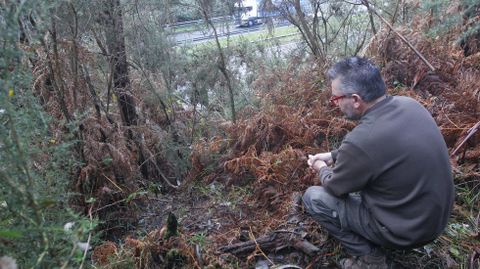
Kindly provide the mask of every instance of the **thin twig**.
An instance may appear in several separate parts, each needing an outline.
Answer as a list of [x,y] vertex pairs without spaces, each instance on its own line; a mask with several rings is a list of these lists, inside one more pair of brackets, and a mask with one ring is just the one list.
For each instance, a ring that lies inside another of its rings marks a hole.
[[158,173],[161,177],[165,183],[171,187],[176,189],[179,187],[177,186],[172,184],[163,173],[160,168],[157,164],[155,160],[152,160],[153,157],[154,157],[152,152],[145,147],[143,147],[144,151],[145,151],[150,155],[149,159],[151,159],[151,161],[150,161],[156,169]]
[[476,133],[480,127],[480,121],[473,126],[473,127],[468,130],[467,135],[457,147],[451,154],[450,156],[454,156],[460,148],[464,145],[466,141]]
[[302,236],[302,234],[298,232],[286,230],[276,230],[272,232],[275,233],[289,233],[297,235]]
[[128,200],[125,198],[123,199],[121,199],[114,202],[110,204],[108,204],[95,210],[94,212],[93,210],[93,213],[97,213],[97,212],[102,210],[113,206],[126,201]]
[[[89,232],[88,238],[87,241],[87,246],[84,251],[83,258],[82,256],[82,261],[79,267],[79,269],[82,269],[85,261],[86,260],[86,256],[89,248],[92,235],[92,232]],[[90,223],[90,229],[94,228],[92,226],[93,221],[92,212],[93,204],[92,204],[89,209],[89,213]]]
[[272,264],[270,265],[275,265],[275,264],[263,251],[256,240],[255,235],[254,237],[253,232],[251,226],[249,226],[250,232],[250,236],[253,240],[256,246],[256,250],[257,248],[263,256]]
[[112,180],[107,176],[106,175],[102,173],[103,176],[109,181],[117,188],[123,193],[125,193],[123,189],[119,186]]
[[445,113],[444,108],[443,106],[442,108],[442,112],[445,116],[448,121],[458,129],[460,129],[460,127],[456,124],[449,118],[447,113]]
[[77,248],[77,246],[76,242],[73,242],[73,247],[67,259],[64,263],[60,269],[64,269],[67,268],[68,265],[70,260],[73,256],[74,255]]

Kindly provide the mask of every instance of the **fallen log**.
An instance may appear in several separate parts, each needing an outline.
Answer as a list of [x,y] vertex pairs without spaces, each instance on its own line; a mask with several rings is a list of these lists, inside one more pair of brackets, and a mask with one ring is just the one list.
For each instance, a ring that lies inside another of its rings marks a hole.
[[313,256],[321,250],[311,243],[304,239],[300,233],[295,232],[291,232],[283,230],[278,231],[273,231],[256,239],[245,242],[241,242],[228,246],[224,246],[219,249],[222,252],[240,256],[249,254],[257,249],[257,245],[263,252],[277,252],[283,249],[289,248],[293,248],[306,254],[310,256]]
[[254,237],[251,228],[249,233],[250,241],[242,242],[222,247],[218,250],[224,253],[230,253],[237,256],[245,256],[250,254],[256,250],[258,250],[268,259],[264,252],[275,253],[281,250],[290,248],[304,253],[309,256],[314,256],[321,250],[304,238],[307,234],[299,223],[303,216],[301,205],[301,194],[297,192],[293,192],[291,198],[291,206],[289,210],[288,219],[286,223],[287,229],[275,230],[268,233],[257,238]]

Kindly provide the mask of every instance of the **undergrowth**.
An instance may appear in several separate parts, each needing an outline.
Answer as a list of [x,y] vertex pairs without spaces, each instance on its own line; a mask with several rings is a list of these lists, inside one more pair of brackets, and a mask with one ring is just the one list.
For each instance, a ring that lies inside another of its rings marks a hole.
[[[259,247],[246,256],[236,256],[219,252],[220,247],[244,240],[253,240],[268,232],[285,228],[290,214],[292,193],[302,193],[309,186],[318,184],[318,177],[307,168],[306,155],[334,149],[355,125],[327,104],[330,94],[323,75],[327,64],[303,56],[254,62],[255,52],[244,51],[248,56],[236,58],[247,68],[248,81],[238,84],[247,89],[236,124],[226,121],[224,109],[208,102],[225,97],[221,91],[209,96],[209,89],[217,90],[222,87],[216,72],[210,72],[215,64],[209,50],[192,56],[191,65],[200,65],[196,72],[178,74],[178,85],[170,84],[174,76],[169,68],[167,80],[147,74],[140,68],[132,72],[132,96],[138,99],[139,125],[123,126],[119,110],[111,104],[117,101],[115,95],[98,89],[107,88],[109,82],[102,69],[108,67],[108,59],[99,57],[86,46],[47,35],[28,43],[19,42],[19,21],[39,12],[30,2],[26,6],[7,5],[0,23],[3,44],[0,65],[0,180],[0,254],[15,258],[22,268],[85,267],[90,260],[95,268],[251,268],[259,259],[275,258],[276,253],[264,253]],[[433,73],[409,48],[387,29],[382,30],[369,42],[366,52],[381,68],[391,95],[409,95],[424,105],[434,117],[449,147],[455,177],[456,199],[452,217],[445,232],[431,244],[411,251],[388,251],[388,258],[407,268],[480,268],[480,209],[479,133],[467,138],[470,129],[478,122],[480,110],[480,53],[478,49],[478,8],[473,4],[461,26],[442,28],[443,34],[432,39],[422,32],[438,33],[429,18],[412,23],[410,28],[400,27],[395,29],[410,41],[436,69]],[[167,194],[184,198],[184,204],[175,205],[179,223],[178,233],[167,232],[168,225],[154,227],[147,231],[134,231],[142,204],[154,203],[152,198]],[[345,254],[338,243],[310,218],[303,222],[307,239],[323,248],[315,258],[290,252],[289,257],[308,268],[335,267]],[[163,93],[177,86],[192,90],[192,104],[203,109],[193,111],[183,108],[181,98]],[[456,47],[454,43],[462,33],[468,34],[463,45]],[[200,216],[197,223],[188,223],[192,213]],[[77,62],[70,60],[70,51],[77,49]],[[167,48],[162,56],[172,56]],[[201,134],[209,138],[197,139]]]

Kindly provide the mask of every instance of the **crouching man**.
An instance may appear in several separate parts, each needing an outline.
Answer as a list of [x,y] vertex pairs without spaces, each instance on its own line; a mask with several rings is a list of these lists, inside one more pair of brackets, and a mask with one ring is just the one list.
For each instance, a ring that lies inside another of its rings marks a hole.
[[[340,241],[346,251],[352,257],[341,261],[342,268],[387,268],[386,260],[381,248],[409,249],[425,245],[439,236],[445,228],[452,209],[454,197],[454,188],[448,152],[443,138],[433,118],[425,108],[413,99],[407,97],[386,95],[386,87],[378,68],[365,58],[354,57],[338,62],[326,74],[331,82],[332,96],[330,100],[334,105],[338,106],[348,119],[359,120],[358,124],[345,138],[337,150],[309,156],[308,165],[318,173],[322,185],[308,188],[303,197],[303,202],[307,212],[334,237]],[[334,168],[328,167],[334,163]]]

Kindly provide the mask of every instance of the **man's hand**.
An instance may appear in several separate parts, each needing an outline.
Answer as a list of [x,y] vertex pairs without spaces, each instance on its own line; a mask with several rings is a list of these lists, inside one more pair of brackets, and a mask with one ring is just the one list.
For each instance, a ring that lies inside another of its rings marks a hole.
[[320,160],[324,162],[328,165],[329,165],[333,164],[333,160],[331,152],[327,152],[325,153],[321,153],[313,155],[308,155],[308,162],[310,166],[317,160]]
[[317,159],[312,162],[310,162],[310,158],[307,162],[309,164],[310,168],[314,169],[317,172],[319,172],[321,168],[325,167],[328,165],[325,162],[319,159]]
[[308,155],[308,159],[307,162],[309,166],[317,172],[319,172],[321,168],[334,163],[333,162],[332,156],[330,152],[326,152],[328,153],[321,153],[314,155]]

